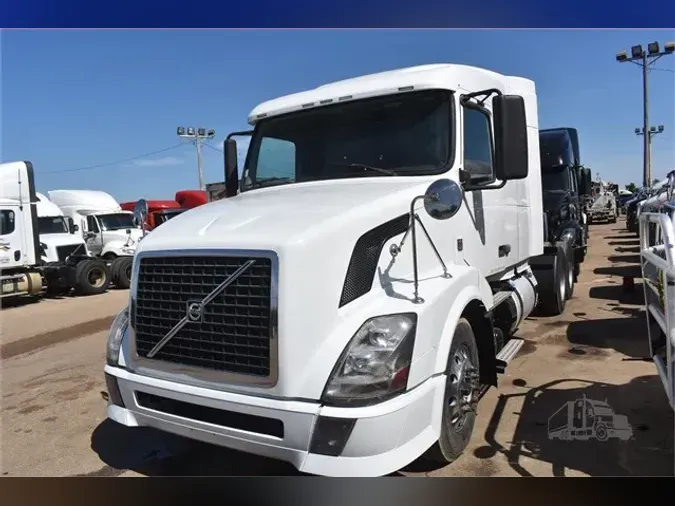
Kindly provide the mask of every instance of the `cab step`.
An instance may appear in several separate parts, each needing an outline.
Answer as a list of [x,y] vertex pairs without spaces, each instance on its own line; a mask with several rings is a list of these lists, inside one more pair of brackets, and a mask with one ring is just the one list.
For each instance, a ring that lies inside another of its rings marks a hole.
[[498,374],[503,374],[510,361],[515,357],[523,345],[525,341],[519,338],[511,338],[504,346],[496,356],[496,365]]

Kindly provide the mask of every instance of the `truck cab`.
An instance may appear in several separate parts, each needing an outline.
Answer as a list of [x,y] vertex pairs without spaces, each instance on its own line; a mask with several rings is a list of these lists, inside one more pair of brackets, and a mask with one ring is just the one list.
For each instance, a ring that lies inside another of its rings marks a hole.
[[470,442],[481,385],[494,385],[522,344],[512,333],[535,306],[538,287],[528,261],[544,252],[543,216],[536,89],[532,81],[464,65],[442,64],[413,67],[340,81],[262,103],[249,114],[251,143],[240,178],[234,133],[225,141],[226,197],[181,214],[146,236],[137,248],[129,303],[112,324],[107,349],[108,417],[130,427],[145,426],[289,462],[306,473],[334,476],[376,476],[391,473],[421,456],[446,464],[457,459]]
[[81,234],[77,234],[80,227],[66,219],[59,207],[54,204],[44,195],[40,193],[36,193],[37,198],[38,230],[41,252],[41,257],[44,262],[55,262],[64,261],[74,253],[88,255],[86,245]]
[[[178,202],[170,200],[147,200],[148,210],[146,219],[143,225],[144,225],[147,231],[152,230],[169,219],[183,211],[184,211]],[[129,212],[133,212],[136,202],[126,202],[121,204],[122,209]]]
[[130,256],[134,254],[138,241],[142,234],[141,230],[134,222],[132,212],[123,210],[113,197],[103,191],[87,190],[55,190],[49,192],[49,199],[60,208],[66,217],[70,217],[79,227],[86,242],[88,250],[93,254],[110,260],[120,256]]

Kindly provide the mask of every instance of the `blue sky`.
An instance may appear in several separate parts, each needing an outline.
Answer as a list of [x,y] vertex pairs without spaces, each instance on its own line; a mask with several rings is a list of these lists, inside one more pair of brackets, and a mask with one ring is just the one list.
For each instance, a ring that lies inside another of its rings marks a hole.
[[[615,62],[615,53],[637,43],[675,41],[674,31],[538,31],[352,30],[330,31],[118,30],[88,31],[2,31],[0,42],[2,73],[2,161],[31,160],[36,168],[38,190],[86,188],[106,190],[121,201],[142,198],[172,198],[176,190],[197,187],[196,153],[189,144],[153,156],[90,170],[70,170],[124,159],[177,145],[176,127],[182,124],[216,129],[218,148],[227,133],[247,128],[246,119],[251,109],[261,101],[352,76],[426,63],[463,63],[533,79],[538,87],[540,127],[573,126],[579,129],[583,162],[605,178],[619,183],[642,182],[642,138],[634,136],[634,128],[642,126],[641,73],[637,65]],[[659,178],[675,166],[675,55],[659,59],[650,75],[651,124],[664,124],[665,132],[653,138],[653,176]],[[223,181],[222,153],[207,146],[204,151],[205,182]]]

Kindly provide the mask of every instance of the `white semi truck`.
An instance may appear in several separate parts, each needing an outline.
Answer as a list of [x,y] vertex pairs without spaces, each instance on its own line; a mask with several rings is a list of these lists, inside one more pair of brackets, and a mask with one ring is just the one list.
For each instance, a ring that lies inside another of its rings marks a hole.
[[0,182],[2,186],[0,194],[0,264],[2,289],[0,293],[2,298],[38,294],[44,289],[53,294],[64,293],[74,288],[77,294],[90,295],[105,292],[110,284],[110,273],[105,263],[90,257],[83,241],[74,226],[68,224],[60,210],[44,196],[36,192],[32,164],[28,162],[12,162],[0,164]]
[[58,206],[66,216],[72,219],[81,229],[88,248],[92,255],[103,258],[109,265],[113,283],[119,288],[129,288],[130,284],[133,256],[137,245],[142,235],[142,230],[134,221],[133,212],[123,210],[118,202],[106,192],[93,190],[55,190],[49,192],[49,199]]
[[449,464],[464,451],[472,435],[480,389],[496,381],[524,342],[511,336],[537,304],[537,283],[528,261],[545,253],[536,90],[533,81],[464,65],[440,64],[419,66],[350,79],[261,103],[249,115],[251,143],[239,181],[234,133],[225,140],[226,197],[176,217],[148,235],[137,248],[129,304],[116,318],[109,333],[105,371],[108,393],[107,417],[129,427],[148,426],[183,436],[289,462],[305,473],[333,476],[377,476],[393,472],[422,457]]

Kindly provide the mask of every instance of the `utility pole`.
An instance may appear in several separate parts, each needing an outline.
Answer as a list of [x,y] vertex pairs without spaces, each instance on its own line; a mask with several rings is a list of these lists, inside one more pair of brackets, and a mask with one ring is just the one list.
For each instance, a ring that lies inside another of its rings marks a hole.
[[[649,113],[648,90],[648,78],[649,66],[664,55],[671,54],[675,51],[675,42],[669,42],[664,45],[664,50],[660,51],[659,42],[652,42],[647,45],[647,52],[643,49],[642,45],[631,46],[631,54],[630,58],[625,50],[616,55],[616,60],[621,63],[626,62],[630,62],[642,67],[643,79],[643,132],[649,132]],[[645,135],[643,146],[643,185],[647,187],[651,186],[651,170],[650,145],[651,135]]]
[[664,131],[664,125],[658,125],[658,127],[652,126],[645,132],[645,128],[635,128],[635,133],[637,136],[644,135],[646,140],[647,148],[647,158],[649,165],[649,175],[648,186],[651,186],[652,182],[651,175],[651,151],[652,137]]
[[209,140],[215,137],[215,130],[211,129],[188,127],[179,126],[177,129],[177,135],[183,139],[188,139],[195,145],[197,154],[197,162],[199,185],[199,190],[205,190],[205,186],[203,178],[203,169],[201,145],[202,141],[206,139]]

